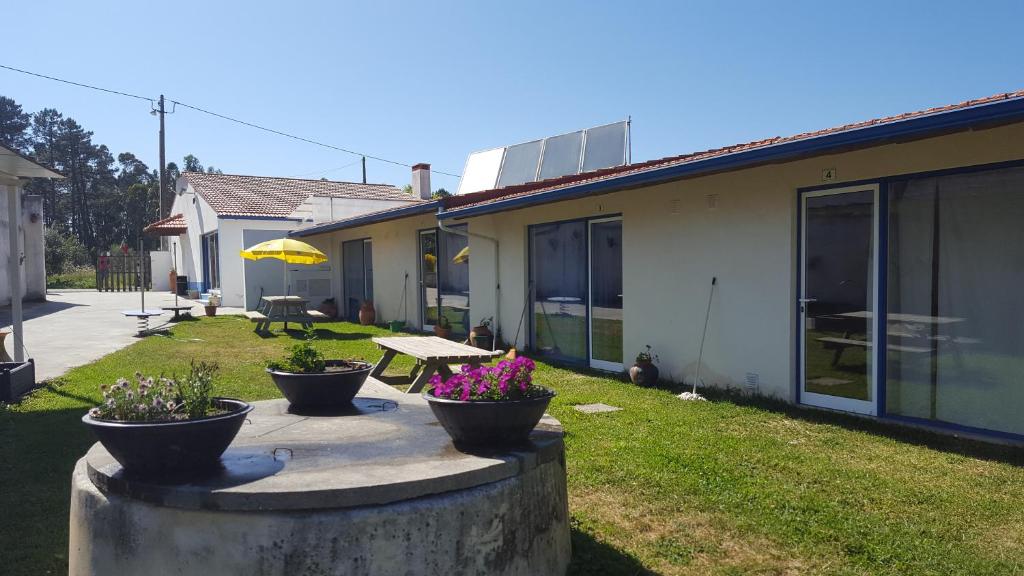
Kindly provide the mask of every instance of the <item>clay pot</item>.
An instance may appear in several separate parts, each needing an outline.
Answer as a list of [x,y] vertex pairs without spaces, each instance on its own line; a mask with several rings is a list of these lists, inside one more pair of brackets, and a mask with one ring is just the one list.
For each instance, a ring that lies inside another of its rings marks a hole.
[[659,370],[656,365],[650,362],[637,362],[628,371],[631,380],[633,384],[644,387],[650,387],[657,385],[659,374]]
[[376,317],[374,305],[372,300],[364,300],[360,308],[358,315],[360,324],[365,325],[372,325],[375,323]]
[[336,318],[338,313],[338,309],[336,304],[333,298],[330,298],[321,303],[317,310],[322,313],[329,318]]
[[206,315],[210,317],[214,317],[216,315],[217,309],[219,307],[215,306],[208,305],[204,307]]
[[446,328],[436,324],[433,328],[435,335],[442,338],[450,338],[452,331],[450,327]]
[[176,270],[173,269],[169,271],[169,290],[171,294],[175,293],[177,289],[177,275]]
[[469,343],[475,347],[487,350],[491,349],[493,344],[493,334],[488,326],[481,325],[472,328],[469,335]]

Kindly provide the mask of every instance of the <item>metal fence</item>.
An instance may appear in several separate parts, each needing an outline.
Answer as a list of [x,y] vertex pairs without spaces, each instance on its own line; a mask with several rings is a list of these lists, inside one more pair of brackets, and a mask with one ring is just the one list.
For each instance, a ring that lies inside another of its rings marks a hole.
[[115,255],[98,258],[96,266],[96,285],[98,291],[115,292],[121,292],[138,291],[143,285],[148,290],[152,288],[152,276],[151,261],[146,252],[141,254]]

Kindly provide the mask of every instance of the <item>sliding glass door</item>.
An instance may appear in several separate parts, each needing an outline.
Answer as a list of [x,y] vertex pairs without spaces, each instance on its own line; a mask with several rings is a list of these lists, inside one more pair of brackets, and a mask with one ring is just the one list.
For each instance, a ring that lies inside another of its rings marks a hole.
[[541,355],[557,361],[619,371],[622,367],[622,284],[621,219],[613,218],[550,223],[532,226],[530,232],[531,348]]
[[438,282],[438,230],[433,229],[420,231],[419,236],[419,248],[420,322],[423,330],[432,330],[438,320],[439,303]]
[[343,286],[344,298],[342,311],[345,318],[352,322],[357,322],[359,309],[364,301],[373,299],[372,243],[369,239],[357,240],[342,242]]
[[889,339],[886,368],[886,413],[893,416],[1024,436],[1024,291],[1024,166],[935,176],[908,177],[889,183],[888,269],[886,322]]
[[622,334],[623,316],[622,225],[621,218],[590,220],[590,298],[589,302],[590,340],[590,366],[604,370],[617,371],[623,369],[623,345]]
[[874,272],[877,260],[878,202],[878,186],[867,186],[850,189],[837,189],[807,193],[802,196],[802,283],[799,301],[802,331],[801,361],[802,365],[801,400],[805,404],[866,414],[877,414],[876,373],[878,341],[876,327],[877,287]]
[[[438,231],[440,243],[439,250],[438,275],[439,309],[441,314],[447,321],[453,339],[464,339],[468,337],[470,325],[469,259],[468,237],[450,232]],[[450,227],[464,232],[468,230],[467,224]]]

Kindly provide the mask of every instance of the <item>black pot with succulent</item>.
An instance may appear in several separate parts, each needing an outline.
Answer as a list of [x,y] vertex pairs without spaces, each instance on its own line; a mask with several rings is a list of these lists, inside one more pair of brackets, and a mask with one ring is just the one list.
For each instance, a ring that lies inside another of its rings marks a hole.
[[630,379],[632,383],[639,386],[650,387],[657,384],[659,376],[659,370],[656,365],[659,360],[658,356],[654,354],[650,345],[646,345],[646,349],[636,356],[634,365],[628,371]]
[[292,346],[288,354],[281,360],[268,363],[267,370],[275,384],[293,407],[304,408],[335,408],[349,405],[362,386],[373,367],[370,363],[354,360],[335,360],[325,359],[322,353],[313,346],[316,336],[312,330],[307,330],[304,340]]
[[81,419],[95,434],[103,446],[121,465],[128,474],[187,480],[193,475],[216,469],[221,456],[237,434],[252,406],[240,400],[212,396],[217,368],[216,364],[192,361],[188,374],[180,378],[148,377],[136,372],[134,380],[120,379],[114,384],[100,386],[104,401]]

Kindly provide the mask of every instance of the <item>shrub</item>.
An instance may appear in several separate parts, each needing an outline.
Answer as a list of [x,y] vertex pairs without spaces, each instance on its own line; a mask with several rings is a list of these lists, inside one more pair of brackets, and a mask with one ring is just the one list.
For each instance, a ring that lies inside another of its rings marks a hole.
[[282,360],[269,362],[267,365],[271,370],[297,374],[322,373],[326,367],[324,356],[312,346],[311,342],[317,338],[312,330],[306,330],[305,340],[292,346],[288,355]]
[[45,247],[45,265],[48,274],[66,274],[76,269],[91,266],[91,260],[87,250],[74,235],[63,231],[59,228],[51,227],[46,229],[44,241]]

